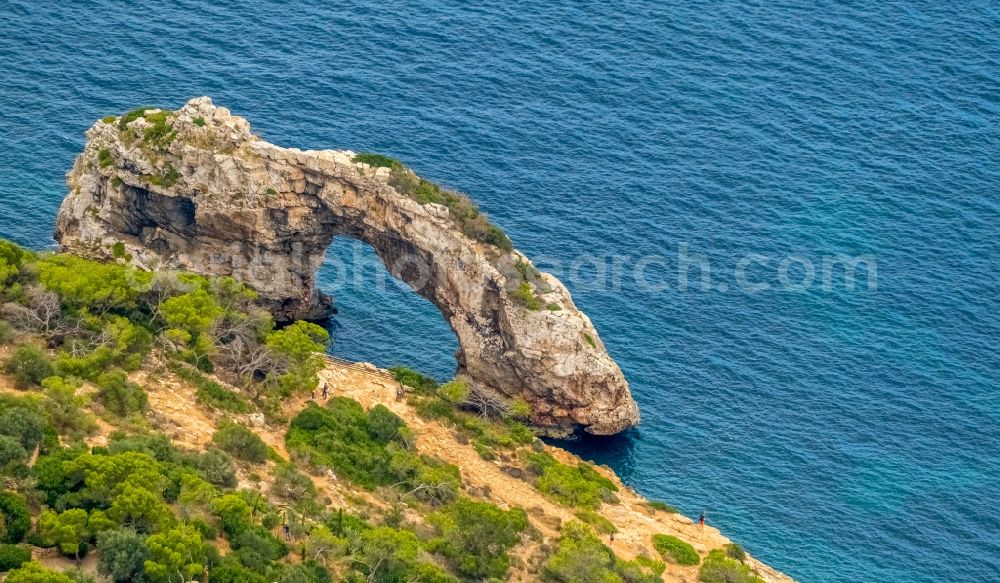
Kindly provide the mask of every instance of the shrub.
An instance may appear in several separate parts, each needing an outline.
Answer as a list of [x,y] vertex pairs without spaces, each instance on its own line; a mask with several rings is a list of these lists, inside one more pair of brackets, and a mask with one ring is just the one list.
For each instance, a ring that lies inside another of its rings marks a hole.
[[123,371],[115,371],[99,375],[97,382],[98,388],[97,399],[103,404],[105,408],[119,416],[124,417],[136,413],[145,413],[148,407],[148,396],[143,388],[129,380]]
[[164,147],[170,144],[176,136],[176,132],[168,122],[172,114],[166,111],[155,112],[145,115],[145,120],[151,124],[143,131],[143,141],[148,144],[155,147]]
[[605,500],[618,490],[614,483],[600,474],[586,463],[581,463],[575,467],[562,464],[546,453],[533,453],[528,456],[529,469],[537,475],[535,486],[544,494],[563,505],[588,509],[595,509]]
[[8,322],[4,320],[0,320],[0,344],[5,344],[9,342],[13,339],[15,335],[15,331],[12,325]]
[[144,116],[147,109],[156,109],[151,107],[141,107],[132,110],[124,114],[119,121],[119,129],[125,129],[127,125],[139,118]]
[[51,431],[42,415],[36,409],[20,406],[14,406],[0,411],[0,435],[5,435],[16,439],[26,452],[32,452],[44,439],[46,432]]
[[36,562],[30,562],[23,564],[20,568],[9,571],[4,583],[76,583],[74,580],[64,573],[48,569]]
[[147,180],[154,185],[164,187],[171,187],[179,180],[181,175],[173,165],[168,161],[162,175],[153,175],[147,176]]
[[410,450],[410,433],[404,422],[384,407],[375,407],[366,413],[359,403],[344,397],[333,397],[324,409],[313,403],[293,419],[285,440],[289,449],[315,464],[332,468],[340,475],[368,489],[393,484],[428,502],[446,502],[453,498],[460,484],[457,467],[426,456],[421,456]]
[[120,431],[115,431],[109,437],[108,451],[112,454],[127,452],[136,452],[145,454],[161,462],[172,462],[176,460],[178,454],[169,437],[161,433],[154,433],[142,435],[134,434],[130,435]]
[[4,572],[18,568],[23,564],[31,561],[31,552],[29,548],[21,545],[5,544],[0,544],[0,572]]
[[373,153],[358,153],[351,161],[355,163],[363,163],[376,168],[383,167],[394,169],[403,168],[403,164],[397,160],[384,155]]
[[617,532],[617,527],[606,517],[593,510],[584,509],[576,512],[575,515],[578,519],[594,528],[598,533],[607,534],[611,534]]
[[443,399],[453,404],[457,404],[465,402],[468,398],[470,393],[470,389],[467,383],[461,380],[456,379],[442,385],[437,389],[436,394]]
[[747,566],[735,559],[728,557],[725,550],[716,549],[709,552],[702,565],[699,572],[699,581],[706,583],[765,583],[759,576]]
[[700,558],[693,546],[675,536],[662,534],[658,534],[653,536],[652,540],[654,548],[660,553],[660,555],[674,563],[682,565],[696,565],[700,562]]
[[104,168],[113,164],[114,163],[114,159],[109,149],[105,148],[98,151],[98,159],[100,168]]
[[53,366],[45,352],[31,345],[22,345],[17,347],[4,366],[5,372],[14,376],[17,387],[24,389],[41,386],[41,381],[55,373]]
[[495,247],[506,253],[514,248],[509,238],[481,212],[475,203],[465,195],[420,178],[411,170],[394,160],[387,159],[382,165],[391,169],[389,184],[402,194],[411,198],[422,204],[437,203],[448,208],[450,217],[463,234],[472,239]]
[[200,127],[204,127],[206,123],[204,118],[202,116],[198,116],[193,119],[193,123],[197,126]]
[[15,544],[21,542],[31,525],[29,512],[24,498],[14,492],[0,492],[0,523],[3,527],[0,531],[0,543]]
[[519,304],[532,311],[538,311],[541,307],[541,300],[535,294],[531,284],[525,281],[520,283],[518,287],[511,292],[511,297]]
[[294,502],[313,499],[316,495],[316,488],[309,476],[301,472],[292,464],[282,464],[276,468],[272,485],[272,492],[279,497]]
[[610,549],[603,544],[586,525],[576,521],[571,521],[564,526],[556,549],[543,566],[542,579],[550,583],[618,583],[626,581],[630,583],[652,583],[660,581],[661,565],[648,561],[622,561],[617,559]]
[[448,507],[430,516],[428,520],[437,529],[437,538],[431,541],[429,547],[445,556],[457,571],[463,575],[473,579],[504,578],[511,562],[507,552],[518,543],[528,523],[525,512],[517,507],[506,512],[491,504],[464,499],[460,499]]
[[0,435],[0,470],[12,463],[23,463],[28,457],[28,453],[21,444],[19,440],[13,437],[6,435]]
[[228,421],[222,423],[212,437],[212,441],[221,449],[236,458],[253,463],[262,463],[267,460],[268,452],[266,444],[249,428]]
[[300,452],[308,452],[313,461],[329,466],[340,475],[367,488],[390,484],[393,479],[389,466],[391,456],[387,448],[388,442],[379,439],[369,425],[369,417],[359,403],[346,397],[333,397],[323,409],[313,403],[293,419],[286,438],[289,447]]
[[130,529],[115,529],[102,532],[97,535],[97,545],[100,552],[98,559],[98,572],[102,575],[109,578],[115,583],[126,583],[134,581],[140,581],[144,568],[144,563],[148,558],[148,550],[145,545],[145,537]]
[[432,378],[406,367],[395,367],[390,370],[397,381],[413,389],[420,394],[433,394],[440,384]]
[[738,544],[731,543],[724,545],[723,549],[728,557],[737,560],[741,562],[745,562],[747,556],[745,550]]
[[217,486],[230,487],[234,487],[237,481],[232,462],[229,456],[221,450],[212,448],[190,460],[192,465],[200,472],[206,481]]
[[662,501],[657,501],[651,500],[647,502],[647,506],[655,511],[661,511],[669,513],[677,514],[681,514],[681,511],[675,507]]

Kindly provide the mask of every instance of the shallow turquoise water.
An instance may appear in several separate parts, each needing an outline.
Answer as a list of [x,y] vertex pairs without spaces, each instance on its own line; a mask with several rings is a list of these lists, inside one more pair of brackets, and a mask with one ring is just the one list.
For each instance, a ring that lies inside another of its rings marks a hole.
[[[624,437],[575,444],[579,451],[618,470],[629,483],[694,515],[700,512],[764,560],[804,581],[936,582],[961,576],[970,581],[1000,581],[1000,300],[1000,8],[990,3],[861,2],[820,4],[597,2],[545,7],[525,2],[467,5],[438,2],[285,4],[192,0],[173,3],[89,1],[63,3],[8,0],[0,4],[0,234],[37,248],[49,245],[55,211],[65,192],[63,178],[94,119],[145,103],[174,107],[202,93],[248,117],[261,135],[281,145],[381,151],[403,159],[427,176],[471,193],[524,251],[560,272],[628,377],[644,414],[644,425]],[[322,278],[339,303],[333,353],[383,364],[408,363],[446,378],[454,366],[455,339],[436,311],[410,291],[385,281],[369,249],[344,240],[336,244]],[[822,257],[871,255],[877,264],[877,288],[820,285]],[[679,245],[711,262],[712,288],[702,292],[696,267],[687,291],[678,290]],[[801,283],[811,261],[817,280],[801,292],[781,288],[779,266],[794,255],[787,279]],[[642,272],[666,290],[636,285],[635,266],[653,255],[667,259]],[[736,281],[736,269],[749,254],[748,279],[773,286],[753,294]]]

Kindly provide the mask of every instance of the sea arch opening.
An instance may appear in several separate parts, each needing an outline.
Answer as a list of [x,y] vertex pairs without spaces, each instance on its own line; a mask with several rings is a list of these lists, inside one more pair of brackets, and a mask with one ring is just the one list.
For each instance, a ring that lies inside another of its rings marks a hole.
[[335,237],[328,247],[323,261],[315,275],[316,287],[321,293],[331,296],[336,310],[324,324],[331,335],[330,354],[350,360],[370,362],[381,367],[406,366],[443,381],[455,375],[457,364],[458,339],[440,309],[401,280],[391,274],[373,248],[362,240],[341,235]]

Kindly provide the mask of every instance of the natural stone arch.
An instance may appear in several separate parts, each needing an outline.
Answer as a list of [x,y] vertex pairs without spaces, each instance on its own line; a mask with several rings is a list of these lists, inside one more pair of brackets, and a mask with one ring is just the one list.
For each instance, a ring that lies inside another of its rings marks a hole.
[[[578,426],[597,434],[615,433],[638,422],[638,411],[621,371],[606,352],[590,320],[576,308],[565,286],[549,274],[538,273],[518,251],[485,243],[442,204],[423,204],[404,194],[389,169],[356,162],[352,151],[306,151],[278,147],[253,135],[246,120],[202,97],[167,115],[153,111],[99,121],[87,132],[87,144],[67,177],[70,191],[59,212],[56,235],[63,249],[91,256],[109,256],[113,243],[125,242],[138,266],[162,265],[215,275],[231,275],[253,287],[279,319],[317,318],[329,313],[330,303],[317,288],[315,275],[334,236],[343,235],[370,244],[392,275],[406,282],[440,310],[459,340],[458,374],[467,377],[477,392],[502,399],[523,398],[532,406],[532,423],[552,433],[564,433]],[[527,296],[514,294],[528,275]]]

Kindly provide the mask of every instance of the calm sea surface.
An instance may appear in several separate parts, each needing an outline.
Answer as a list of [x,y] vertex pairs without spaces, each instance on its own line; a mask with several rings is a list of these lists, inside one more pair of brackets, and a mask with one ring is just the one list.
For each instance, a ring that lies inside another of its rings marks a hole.
[[[523,250],[562,276],[630,380],[645,419],[640,429],[615,439],[579,442],[576,451],[614,468],[640,491],[708,519],[764,560],[806,582],[1000,581],[1000,61],[1000,5],[988,2],[682,2],[444,3],[278,3],[189,0],[158,2],[0,0],[0,234],[37,249],[49,246],[55,211],[65,193],[64,178],[94,119],[141,105],[177,106],[203,93],[251,120],[259,134],[280,145],[380,151],[403,159],[427,177],[471,193]],[[332,353],[387,365],[406,363],[447,379],[454,366],[455,338],[433,306],[387,279],[369,248],[339,240],[321,276],[339,304]],[[824,257],[868,256],[877,280],[860,265],[853,291],[838,273],[823,287]],[[681,291],[677,273],[687,257],[688,287]],[[703,290],[701,274],[708,263],[711,280]]]

